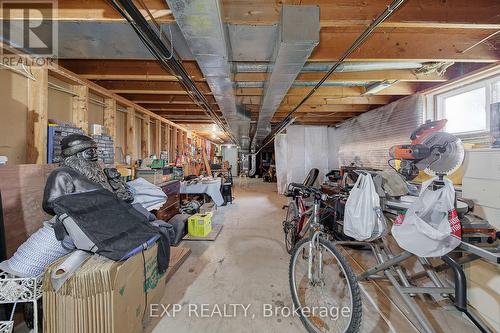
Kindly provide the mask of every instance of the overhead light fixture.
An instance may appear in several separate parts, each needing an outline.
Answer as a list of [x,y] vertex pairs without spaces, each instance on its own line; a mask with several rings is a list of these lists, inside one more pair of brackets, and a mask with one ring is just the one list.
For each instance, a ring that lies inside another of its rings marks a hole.
[[397,80],[383,80],[385,81],[378,82],[368,85],[364,94],[362,95],[373,95],[391,86],[397,82]]

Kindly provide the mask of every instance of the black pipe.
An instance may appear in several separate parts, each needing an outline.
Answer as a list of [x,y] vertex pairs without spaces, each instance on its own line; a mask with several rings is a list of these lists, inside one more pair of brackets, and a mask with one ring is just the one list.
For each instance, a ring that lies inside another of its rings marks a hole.
[[278,134],[293,121],[293,115],[322,85],[334,72],[356,49],[360,47],[377,26],[379,25],[392,15],[406,0],[394,0],[387,7],[370,25],[353,43],[334,64],[324,76],[309,92],[298,104],[292,111],[290,111],[287,115],[263,141],[263,147],[271,142],[277,134]]
[[204,95],[192,80],[186,70],[163,42],[144,17],[139,10],[131,0],[109,0],[112,6],[126,19],[145,45],[165,69],[178,77],[180,83],[195,101],[199,105],[203,108],[205,112],[226,133],[235,144],[237,143],[230,129],[215,112]]
[[457,308],[461,311],[467,311],[467,292],[466,277],[464,272],[461,266],[457,262],[447,255],[445,255],[440,258],[448,265],[449,265],[453,272],[454,280],[455,292],[454,303]]

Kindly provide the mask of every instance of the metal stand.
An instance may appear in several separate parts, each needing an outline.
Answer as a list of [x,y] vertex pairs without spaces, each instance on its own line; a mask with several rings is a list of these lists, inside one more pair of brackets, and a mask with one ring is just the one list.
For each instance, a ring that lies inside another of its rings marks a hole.
[[[355,241],[336,241],[336,245],[363,245],[369,247],[377,260],[377,265],[357,275],[357,281],[385,279],[389,281],[418,323],[422,332],[431,333],[436,332],[412,297],[421,294],[440,294],[445,297],[449,297],[457,309],[467,315],[470,320],[478,327],[481,332],[492,332],[483,321],[468,310],[467,301],[467,290],[466,277],[461,265],[481,258],[494,263],[500,263],[500,255],[498,249],[486,249],[464,243],[454,251],[471,253],[457,261],[446,255],[441,257],[444,264],[434,267],[429,263],[428,258],[416,257],[423,267],[424,271],[408,276],[400,265],[404,261],[416,255],[406,251],[394,256],[388,247],[381,239],[370,243]],[[454,286],[452,287],[440,279],[437,273],[451,268],[453,274]],[[410,281],[414,283],[419,279],[427,276],[434,286],[428,287],[413,286]]]
[[4,272],[0,271],[0,304],[14,304],[9,320],[0,322],[0,333],[11,333],[14,325],[13,318],[15,308],[18,303],[26,303],[31,302],[33,305],[33,332],[38,333],[38,306],[37,301],[42,297],[42,282],[43,274],[36,277],[28,278],[15,278]]

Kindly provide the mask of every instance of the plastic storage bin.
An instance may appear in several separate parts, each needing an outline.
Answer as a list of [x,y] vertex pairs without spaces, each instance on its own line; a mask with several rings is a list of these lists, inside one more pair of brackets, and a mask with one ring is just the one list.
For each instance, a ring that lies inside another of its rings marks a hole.
[[196,214],[189,217],[188,222],[188,232],[191,236],[200,237],[206,237],[212,230],[212,213],[205,214]]

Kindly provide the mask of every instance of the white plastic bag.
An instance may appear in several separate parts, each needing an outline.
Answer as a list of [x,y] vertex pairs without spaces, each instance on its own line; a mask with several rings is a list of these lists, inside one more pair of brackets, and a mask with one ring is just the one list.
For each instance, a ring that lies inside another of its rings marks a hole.
[[454,208],[455,191],[452,183],[449,179],[444,179],[444,186],[436,190],[428,189],[436,178],[423,183],[419,197],[415,202],[407,211],[405,215],[397,218],[392,227],[392,234],[400,247],[416,255],[423,257],[438,257],[446,254],[456,248],[461,242],[461,226]]
[[360,241],[371,241],[385,234],[386,230],[386,222],[380,207],[380,199],[375,188],[371,174],[360,174],[353,188],[350,192],[348,199],[345,206],[344,221],[344,234]]

